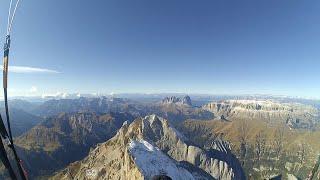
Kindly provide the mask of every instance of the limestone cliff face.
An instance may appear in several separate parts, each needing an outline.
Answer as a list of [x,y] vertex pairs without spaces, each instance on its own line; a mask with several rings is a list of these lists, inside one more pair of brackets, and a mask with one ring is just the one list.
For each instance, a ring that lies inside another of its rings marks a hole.
[[152,176],[164,174],[175,179],[243,179],[245,178],[241,167],[236,158],[228,151],[222,151],[218,148],[207,151],[195,146],[189,144],[188,139],[169,124],[167,120],[154,115],[143,118],[137,119],[129,125],[125,123],[115,136],[108,141],[99,145],[83,160],[72,164],[62,171],[57,173],[52,179],[146,179],[151,179]]
[[214,102],[210,103],[202,107],[204,109],[214,113],[215,118],[227,120],[246,119],[256,119],[264,121],[269,123],[280,124],[286,124],[292,128],[304,128],[309,129],[313,127],[319,123],[319,111],[315,108],[311,106],[294,103],[289,104],[287,103],[280,103],[272,101],[265,100],[261,101],[255,100],[226,100],[228,101]]
[[[194,146],[189,143],[187,138],[185,137],[179,132],[174,128],[169,125],[167,121],[163,119],[156,116],[150,116],[145,118],[142,122],[142,132],[145,137],[153,137],[152,141],[162,150],[174,159],[180,162],[187,162],[205,171],[213,177],[217,179],[243,179],[244,177],[240,164],[237,163],[237,159],[228,151],[223,151],[217,148],[210,151],[206,151],[198,147]],[[225,147],[226,150],[229,147]]]

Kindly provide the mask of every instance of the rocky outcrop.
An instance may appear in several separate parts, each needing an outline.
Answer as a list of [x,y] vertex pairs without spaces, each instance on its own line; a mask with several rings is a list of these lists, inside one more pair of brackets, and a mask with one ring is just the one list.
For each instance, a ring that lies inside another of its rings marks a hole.
[[[101,144],[91,152],[88,157],[81,161],[72,164],[62,171],[56,174],[51,179],[93,179],[98,176],[103,179],[150,179],[154,176],[164,174],[175,179],[243,179],[245,178],[241,167],[236,158],[231,153],[214,149],[207,151],[195,146],[191,145],[186,137],[169,124],[167,120],[161,118],[155,115],[151,115],[144,118],[137,119],[129,125],[125,124],[111,140]],[[96,175],[91,178],[91,174]]]
[[214,102],[210,103],[202,107],[204,109],[214,113],[215,118],[226,120],[247,119],[257,120],[261,120],[273,124],[285,124],[292,128],[301,128],[310,129],[315,127],[319,122],[319,111],[315,108],[311,106],[295,103],[282,103],[266,100],[260,100],[262,101],[254,100],[226,100],[228,101]]

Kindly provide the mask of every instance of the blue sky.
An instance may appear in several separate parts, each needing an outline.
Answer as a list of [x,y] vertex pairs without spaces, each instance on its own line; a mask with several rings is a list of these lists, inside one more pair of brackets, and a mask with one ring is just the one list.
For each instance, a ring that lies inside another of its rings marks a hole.
[[[55,71],[12,71],[9,76],[10,95],[40,95],[44,93],[69,92],[91,93],[132,92],[150,93],[173,92],[223,94],[239,94],[262,93],[314,97],[320,97],[320,1],[314,0],[307,1],[297,0],[203,0],[199,1],[179,0],[139,0],[135,1],[129,0],[85,0],[70,1],[62,0],[22,0],[13,29],[12,49],[10,65],[47,69]],[[0,5],[0,31],[4,38],[9,0],[1,0]]]

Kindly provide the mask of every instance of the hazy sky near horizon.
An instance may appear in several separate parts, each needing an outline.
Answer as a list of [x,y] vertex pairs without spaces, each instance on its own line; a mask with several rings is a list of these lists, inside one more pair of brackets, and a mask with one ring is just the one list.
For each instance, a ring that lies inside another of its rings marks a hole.
[[[9,76],[10,95],[37,95],[60,92],[103,93],[139,92],[146,93],[172,92],[226,94],[239,94],[262,93],[314,97],[320,97],[320,0],[245,0],[241,1],[229,0],[163,0],[159,1],[151,0],[85,0],[70,1],[62,0],[23,0],[17,13],[13,30],[10,65],[14,66]],[[3,44],[9,0],[0,0],[0,22],[1,44]]]

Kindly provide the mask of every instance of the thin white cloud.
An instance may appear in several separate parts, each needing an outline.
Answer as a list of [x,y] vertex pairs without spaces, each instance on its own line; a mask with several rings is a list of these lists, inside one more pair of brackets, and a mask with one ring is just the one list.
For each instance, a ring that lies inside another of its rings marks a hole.
[[[51,73],[56,74],[61,72],[54,70],[53,70],[42,68],[31,67],[25,66],[9,66],[9,72],[16,73]],[[3,67],[0,68],[3,69]]]

